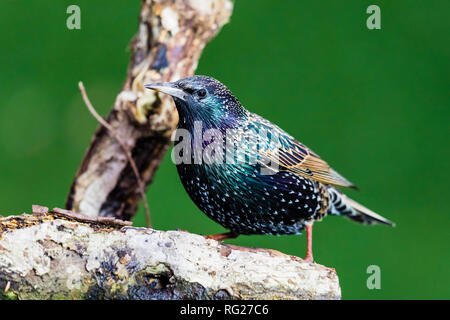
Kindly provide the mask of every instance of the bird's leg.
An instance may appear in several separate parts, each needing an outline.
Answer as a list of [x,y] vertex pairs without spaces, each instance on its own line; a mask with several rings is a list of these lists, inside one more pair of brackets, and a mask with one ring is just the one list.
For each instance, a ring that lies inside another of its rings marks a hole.
[[306,257],[303,259],[304,261],[312,263],[314,261],[313,257],[312,246],[312,238],[313,224],[311,223],[306,225],[307,241],[307,248]]
[[239,236],[240,235],[234,232],[229,232],[225,233],[218,234],[210,235],[203,236],[208,239],[212,239],[218,241],[222,241],[226,239],[233,239]]
[[[222,246],[230,249],[235,250],[258,253],[256,252],[266,252],[270,254],[272,256],[284,256],[286,255],[280,252],[280,251],[269,249],[259,248],[255,248],[239,246],[228,244],[222,244]],[[234,232],[229,232],[225,233],[212,235],[209,235],[203,236],[207,239],[212,239],[218,241],[222,241],[228,239],[233,239],[239,236],[239,234]]]

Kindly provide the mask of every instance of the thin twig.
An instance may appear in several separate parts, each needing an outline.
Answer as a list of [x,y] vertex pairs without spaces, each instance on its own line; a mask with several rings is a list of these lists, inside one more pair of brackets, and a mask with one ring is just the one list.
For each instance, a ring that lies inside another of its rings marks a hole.
[[11,283],[12,282],[8,281],[5,288],[4,287],[4,292],[5,294],[9,291]]
[[146,217],[146,225],[149,229],[151,226],[150,211],[148,205],[147,198],[145,192],[145,187],[135,162],[129,150],[125,144],[118,136],[116,132],[112,126],[97,113],[95,109],[92,105],[87,95],[86,91],[82,82],[80,81],[78,85],[82,95],[84,101],[87,107],[90,112],[102,126],[104,126],[120,145],[126,155],[138,182],[139,191],[143,201]]

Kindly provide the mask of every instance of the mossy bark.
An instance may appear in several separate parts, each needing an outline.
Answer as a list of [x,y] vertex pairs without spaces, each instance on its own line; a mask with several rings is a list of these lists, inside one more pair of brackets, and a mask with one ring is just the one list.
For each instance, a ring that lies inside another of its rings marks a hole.
[[334,270],[320,265],[307,263],[298,258],[272,251],[229,246],[201,236],[180,231],[164,231],[126,226],[120,221],[84,218],[66,211],[56,210],[49,212],[42,210],[31,215],[24,215],[0,219],[0,299],[340,299],[341,295],[338,278]]

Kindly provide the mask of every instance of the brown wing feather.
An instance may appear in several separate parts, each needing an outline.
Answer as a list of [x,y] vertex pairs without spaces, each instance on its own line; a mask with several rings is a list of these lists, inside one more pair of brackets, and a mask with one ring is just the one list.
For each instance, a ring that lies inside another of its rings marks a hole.
[[323,160],[319,156],[315,154],[305,146],[296,141],[295,141],[290,149],[282,148],[278,148],[276,152],[270,150],[266,150],[266,156],[273,161],[279,164],[282,170],[290,171],[326,184],[345,187],[356,188],[353,184],[334,170]]

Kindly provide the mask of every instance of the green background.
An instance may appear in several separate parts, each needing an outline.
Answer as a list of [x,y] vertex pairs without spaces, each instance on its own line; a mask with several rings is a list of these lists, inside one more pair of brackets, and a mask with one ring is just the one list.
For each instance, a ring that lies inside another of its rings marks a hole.
[[[263,1],[237,0],[231,21],[204,51],[197,72],[218,78],[230,88],[246,107],[279,125],[318,153],[337,170],[360,187],[361,192],[347,191],[350,196],[397,223],[397,227],[378,226],[366,227],[338,217],[330,217],[315,225],[314,246],[316,262],[335,268],[339,274],[344,299],[450,299],[449,252],[450,228],[449,181],[450,59],[448,1],[356,1]],[[128,44],[136,30],[140,1],[22,1],[2,0],[0,4],[0,212],[4,215],[30,212],[31,204],[63,207],[69,187],[97,124],[84,107],[76,85],[82,79],[97,110],[105,116],[124,82],[129,57]],[[201,234],[222,233],[222,228],[202,214],[189,199],[180,182],[168,153],[148,192],[154,227],[165,230],[178,228]],[[305,236],[242,236],[229,242],[234,244],[271,248],[299,256],[305,255]],[[69,4],[78,4],[81,8],[82,30],[69,31],[66,27],[66,9]],[[366,9],[372,3],[381,7],[382,30],[366,29]],[[367,290],[368,265],[378,265],[381,269],[381,290]],[[137,226],[144,226],[142,207],[134,222]]]

